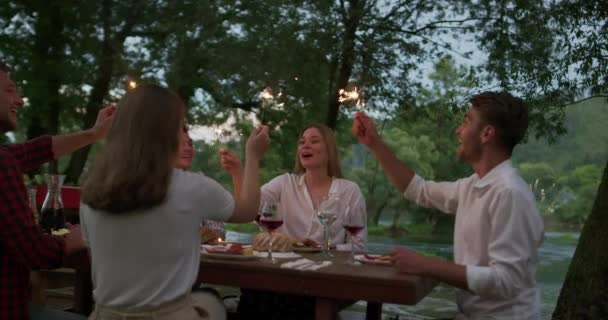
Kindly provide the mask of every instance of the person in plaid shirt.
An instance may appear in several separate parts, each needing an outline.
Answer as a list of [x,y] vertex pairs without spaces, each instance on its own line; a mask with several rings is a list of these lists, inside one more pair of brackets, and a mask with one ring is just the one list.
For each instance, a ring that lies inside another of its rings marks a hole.
[[[70,233],[63,237],[54,236],[44,233],[34,220],[33,214],[28,204],[28,198],[23,179],[23,172],[36,167],[46,162],[79,149],[104,137],[112,124],[115,107],[111,106],[100,110],[95,124],[91,129],[60,136],[42,136],[24,143],[0,146],[0,320],[39,319],[83,319],[77,315],[32,305],[29,302],[29,278],[30,270],[60,268],[64,256],[83,248],[84,244],[79,226],[70,226]],[[0,134],[17,129],[17,111],[23,104],[23,100],[17,93],[16,85],[10,78],[8,66],[0,61]]]

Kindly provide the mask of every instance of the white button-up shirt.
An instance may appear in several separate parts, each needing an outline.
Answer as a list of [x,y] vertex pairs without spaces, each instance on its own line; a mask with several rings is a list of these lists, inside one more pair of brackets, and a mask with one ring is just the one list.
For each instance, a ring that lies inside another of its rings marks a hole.
[[543,222],[537,209],[534,196],[526,183],[512,166],[511,161],[506,160],[494,168],[481,179],[477,174],[452,182],[439,182],[425,181],[416,175],[404,193],[405,197],[421,206],[436,208],[444,212],[456,214],[454,238],[454,259],[457,264],[465,265],[468,285],[472,293],[464,290],[458,290],[457,301],[460,313],[455,319],[540,319],[540,294],[536,286],[535,276],[538,263],[538,248],[543,240]]
[[[321,243],[323,239],[323,228],[316,214],[311,196],[310,196],[304,180],[304,176],[287,173],[276,177],[261,187],[261,201],[271,201],[279,204],[277,208],[283,217],[283,225],[276,230],[296,239],[311,239]],[[364,198],[357,184],[345,179],[333,178],[329,192],[336,195],[343,204],[347,204],[353,213],[366,216],[366,207]],[[337,250],[350,250],[350,242],[343,227],[342,218],[342,213],[338,213],[335,222],[330,225],[330,231],[331,243],[337,246]],[[356,241],[355,249],[361,251],[365,250],[367,239],[367,226],[358,235],[359,241]]]

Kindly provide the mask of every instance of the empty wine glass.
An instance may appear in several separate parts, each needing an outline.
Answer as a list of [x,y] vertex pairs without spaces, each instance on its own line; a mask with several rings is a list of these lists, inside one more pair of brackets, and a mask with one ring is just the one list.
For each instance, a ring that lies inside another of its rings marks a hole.
[[262,213],[260,217],[260,225],[265,227],[269,234],[270,240],[268,250],[268,260],[272,263],[276,263],[276,261],[272,255],[272,248],[274,240],[273,232],[283,224],[283,219],[281,214],[277,209],[277,204],[270,202],[265,202],[262,207]]
[[332,194],[328,195],[322,195],[317,197],[316,213],[323,227],[323,233],[322,254],[325,256],[331,257],[333,256],[330,251],[331,240],[330,236],[329,231],[331,224],[335,221],[338,208],[338,197]]
[[351,254],[349,259],[348,264],[355,265],[360,265],[354,258],[354,253],[355,243],[360,240],[359,235],[361,231],[365,228],[366,222],[366,218],[361,211],[356,210],[352,210],[348,205],[344,209],[344,213],[342,223],[344,228],[348,233],[350,237],[351,247]]

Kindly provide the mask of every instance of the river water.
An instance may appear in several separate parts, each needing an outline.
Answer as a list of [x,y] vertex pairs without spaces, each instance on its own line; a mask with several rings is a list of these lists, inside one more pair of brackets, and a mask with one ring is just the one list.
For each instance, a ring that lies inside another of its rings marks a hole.
[[[575,250],[579,235],[578,233],[558,232],[546,232],[545,239],[539,251],[540,263],[537,275],[537,281],[541,290],[542,302],[542,319],[550,319],[560,292],[567,270]],[[439,285],[434,291],[415,306],[408,306],[385,304],[383,308],[383,315],[387,318],[393,318],[397,317],[409,319],[427,319],[452,317],[456,311],[455,296],[455,290],[447,286]],[[432,243],[428,241],[411,241],[380,237],[369,237],[368,250],[373,253],[386,253],[396,246],[404,246],[412,249],[445,257],[452,257],[452,244],[442,243]],[[251,242],[251,235],[229,231],[227,235],[228,240],[246,243]],[[362,310],[365,304],[361,303],[358,308]]]

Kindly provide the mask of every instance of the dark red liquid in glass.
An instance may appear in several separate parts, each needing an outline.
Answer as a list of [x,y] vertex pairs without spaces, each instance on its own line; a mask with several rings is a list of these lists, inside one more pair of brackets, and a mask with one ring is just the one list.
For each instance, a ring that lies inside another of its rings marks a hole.
[[283,221],[281,220],[260,220],[260,224],[267,228],[269,232],[271,232],[280,227],[283,223]]
[[47,209],[41,212],[40,224],[43,229],[49,233],[53,230],[57,230],[65,227],[65,217],[63,209]]
[[356,236],[363,228],[363,226],[362,226],[344,225],[344,228],[348,231],[351,236]]

